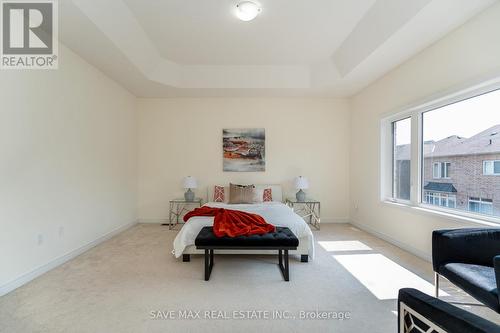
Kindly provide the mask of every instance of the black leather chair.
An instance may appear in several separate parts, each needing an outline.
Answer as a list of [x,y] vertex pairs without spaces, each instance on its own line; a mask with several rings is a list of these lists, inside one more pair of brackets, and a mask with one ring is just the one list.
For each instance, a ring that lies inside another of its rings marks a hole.
[[500,326],[478,316],[414,289],[402,289],[399,291],[398,304],[398,333],[414,333],[418,332],[441,333],[445,332],[456,333],[496,333],[500,332]]
[[432,256],[435,279],[436,297],[438,297],[439,285],[439,276],[444,277],[482,303],[500,314],[500,307],[499,292],[500,286],[500,228],[482,229],[462,229],[434,231],[432,239]]

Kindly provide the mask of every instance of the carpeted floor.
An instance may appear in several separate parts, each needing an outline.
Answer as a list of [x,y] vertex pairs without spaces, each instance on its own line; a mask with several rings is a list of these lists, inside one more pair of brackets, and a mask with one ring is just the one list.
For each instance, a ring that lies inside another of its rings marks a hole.
[[[302,264],[294,258],[291,262],[291,282],[284,282],[276,264],[277,258],[273,256],[216,256],[210,282],[203,281],[203,257],[194,257],[188,264],[171,257],[171,245],[176,233],[163,226],[142,224],[134,227],[24,286],[0,298],[0,332],[248,332],[364,332],[381,333],[396,332],[397,322],[395,296],[400,285],[421,287],[431,290],[433,276],[430,264],[404,251],[349,225],[322,225],[321,231],[315,231],[316,243],[316,260]],[[449,283],[443,283],[443,290],[452,296],[443,297],[448,301],[475,302]],[[486,308],[461,306],[500,323],[498,315]],[[306,314],[310,316],[323,315],[330,319],[300,318]],[[334,317],[350,316],[343,320]]]

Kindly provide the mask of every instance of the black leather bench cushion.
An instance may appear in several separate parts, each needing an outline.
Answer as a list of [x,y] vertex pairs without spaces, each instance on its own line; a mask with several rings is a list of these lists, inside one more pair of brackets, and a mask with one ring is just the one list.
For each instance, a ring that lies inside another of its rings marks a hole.
[[456,285],[493,309],[498,312],[499,310],[498,291],[495,276],[494,268],[486,266],[461,263],[449,263],[440,267],[439,273]]
[[234,247],[263,248],[274,248],[282,247],[295,248],[300,244],[298,239],[289,228],[283,227],[277,227],[275,232],[261,235],[256,235],[233,237],[217,237],[213,232],[213,227],[203,227],[195,240],[195,245],[198,247]]

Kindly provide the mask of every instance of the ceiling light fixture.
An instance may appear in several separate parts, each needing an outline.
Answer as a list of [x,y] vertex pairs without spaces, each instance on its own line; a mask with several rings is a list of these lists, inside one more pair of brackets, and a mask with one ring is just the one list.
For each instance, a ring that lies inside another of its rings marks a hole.
[[261,10],[260,6],[253,2],[249,1],[243,1],[236,6],[236,14],[239,19],[243,21],[250,21],[256,18],[256,16],[260,13],[262,9]]

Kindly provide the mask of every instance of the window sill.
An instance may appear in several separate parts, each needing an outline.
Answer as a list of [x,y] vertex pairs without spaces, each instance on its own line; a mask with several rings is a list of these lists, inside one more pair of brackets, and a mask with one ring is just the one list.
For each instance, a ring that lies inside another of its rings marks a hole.
[[478,217],[474,217],[458,214],[456,212],[443,209],[428,208],[427,206],[417,206],[407,203],[400,202],[394,201],[386,200],[381,203],[395,207],[397,207],[406,210],[425,215],[430,215],[436,217],[441,217],[462,224],[476,224],[480,226],[495,227],[500,227],[500,219],[495,218],[483,217],[485,218]]

